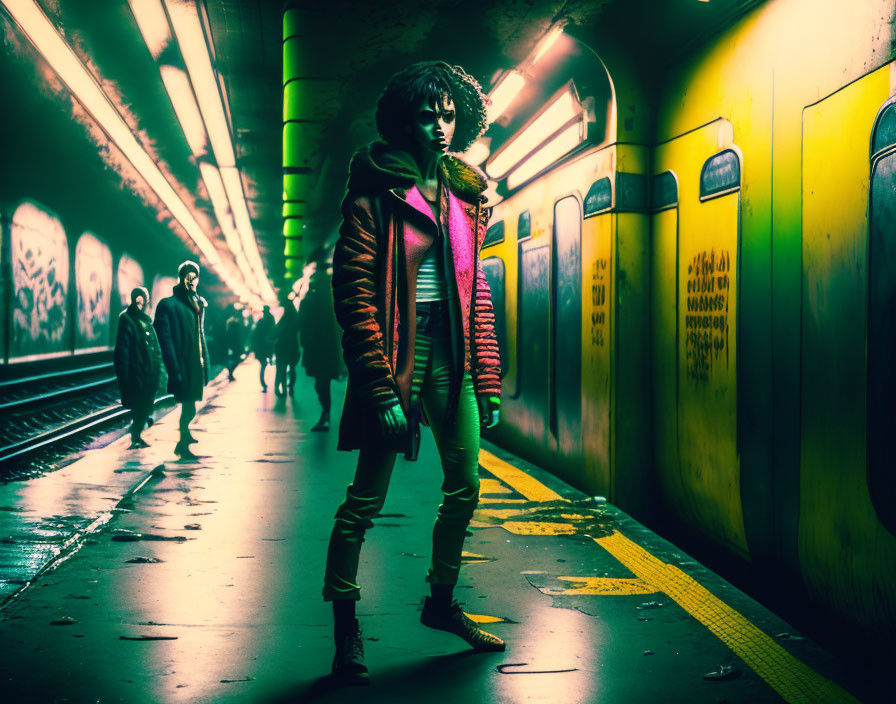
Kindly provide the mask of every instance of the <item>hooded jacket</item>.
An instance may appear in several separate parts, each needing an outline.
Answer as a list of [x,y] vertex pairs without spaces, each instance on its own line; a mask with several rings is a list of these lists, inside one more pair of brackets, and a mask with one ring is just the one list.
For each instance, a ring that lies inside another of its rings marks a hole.
[[431,246],[443,246],[446,279],[452,298],[452,384],[448,408],[449,415],[456,411],[463,374],[470,373],[477,395],[500,396],[500,361],[490,291],[480,263],[480,249],[485,236],[487,216],[481,208],[486,181],[482,172],[453,155],[443,156],[438,165],[440,223],[415,185],[422,178],[411,155],[379,141],[359,149],[352,159],[346,197],[342,205],[343,221],[334,254],[333,292],[336,317],[343,330],[342,343],[349,379],[339,436],[339,450],[373,446],[410,452],[415,428],[403,435],[383,436],[376,416],[378,405],[398,397],[408,418],[416,329],[416,278],[420,263]]
[[196,296],[194,306],[186,289],[181,284],[173,288],[173,295],[158,302],[155,313],[154,326],[157,333],[164,363],[168,374],[168,391],[173,394],[178,402],[202,400],[204,387],[208,380],[209,356],[204,331],[205,310],[208,304],[202,296]]
[[113,359],[122,399],[122,405],[127,408],[143,410],[152,408],[157,392],[160,388],[163,374],[161,350],[150,317],[131,303],[120,315]]

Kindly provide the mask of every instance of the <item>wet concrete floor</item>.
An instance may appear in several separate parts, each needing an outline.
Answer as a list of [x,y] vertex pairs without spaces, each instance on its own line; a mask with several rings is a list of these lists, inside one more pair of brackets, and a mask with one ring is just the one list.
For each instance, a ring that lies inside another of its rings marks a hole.
[[[2,487],[0,581],[7,595],[19,590],[0,612],[0,691],[4,702],[248,703],[325,702],[483,702],[757,704],[768,702],[851,702],[835,661],[772,614],[612,507],[586,498],[549,475],[492,446],[484,445],[481,502],[466,545],[466,563],[456,593],[467,612],[508,642],[506,653],[473,654],[460,639],[419,625],[433,518],[440,498],[440,470],[431,437],[425,437],[419,462],[398,461],[386,505],[362,551],[360,616],[371,679],[369,688],[339,689],[330,682],[332,619],[319,593],[332,517],[353,474],[355,455],[335,451],[336,432],[310,433],[320,411],[309,380],[301,376],[295,399],[279,399],[258,389],[256,369],[250,362],[237,370],[237,382],[222,385],[194,422],[199,462],[181,463],[173,456],[176,422],[172,413],[144,435],[153,447],[129,452],[126,438],[88,454],[59,473]],[[41,572],[68,539],[68,558]],[[340,400],[345,386],[334,382],[334,398]]]

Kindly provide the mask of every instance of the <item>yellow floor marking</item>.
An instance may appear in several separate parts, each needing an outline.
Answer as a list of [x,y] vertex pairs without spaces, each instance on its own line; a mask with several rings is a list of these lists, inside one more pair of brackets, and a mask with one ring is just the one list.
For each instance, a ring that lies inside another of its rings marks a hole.
[[499,525],[509,532],[519,535],[571,535],[576,533],[576,528],[573,524],[529,521],[520,522],[512,521],[505,521]]
[[[653,590],[665,593],[721,640],[779,694],[789,704],[860,704],[857,700],[833,682],[825,678],[788,652],[769,636],[751,622],[677,567],[663,562],[616,530],[609,536],[593,539]],[[484,450],[480,450],[480,465],[531,501],[553,501],[564,499],[529,475]],[[575,526],[569,524],[507,521],[500,525],[510,532],[522,535],[548,535],[575,534]],[[483,528],[490,525],[478,522]]]
[[524,496],[533,501],[560,501],[564,500],[560,495],[545,486],[526,473],[485,450],[480,449],[479,464],[488,471],[496,476],[502,481]]
[[659,590],[637,578],[608,578],[561,576],[556,579],[573,583],[576,586],[562,587],[538,587],[541,592],[551,595],[642,595],[655,593]]
[[746,663],[783,698],[790,703],[835,704],[859,703],[854,698],[835,684],[820,675],[788,652],[769,636],[751,622],[677,567],[663,562],[619,532],[615,532],[610,536],[594,539],[632,572],[646,583],[665,593],[704,625]]
[[486,556],[473,553],[466,551],[462,551],[462,562],[465,564],[473,564],[477,563],[490,562],[494,559]]
[[470,619],[476,623],[480,624],[501,623],[506,622],[506,619],[503,618],[485,615],[472,614],[467,612],[464,612]]
[[517,499],[495,498],[486,497],[480,496],[479,501],[479,505],[488,504],[514,504],[529,503],[528,499]]
[[495,479],[487,478],[480,478],[480,496],[484,494],[505,494],[512,493],[512,490],[503,485],[502,483]]
[[531,507],[523,509],[516,508],[504,509],[495,509],[489,508],[477,509],[477,513],[481,516],[499,519],[506,519],[524,516],[539,511],[538,507]]

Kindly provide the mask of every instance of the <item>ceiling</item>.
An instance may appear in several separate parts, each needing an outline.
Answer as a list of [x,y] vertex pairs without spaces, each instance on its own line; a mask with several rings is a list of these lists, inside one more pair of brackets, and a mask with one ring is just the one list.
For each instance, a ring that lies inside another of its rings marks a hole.
[[[663,64],[700,44],[758,0],[432,0],[394,0],[390,2],[335,0],[298,0],[285,4],[269,0],[199,0],[206,14],[214,46],[216,65],[229,106],[234,145],[262,261],[276,287],[284,276],[282,200],[283,52],[283,9],[296,9],[303,94],[303,138],[307,157],[305,255],[309,255],[335,233],[348,161],[355,148],[377,136],[372,121],[376,99],[391,74],[413,61],[439,59],[462,66],[488,89],[497,73],[522,61],[556,20],[563,19],[599,53],[601,40],[629,39],[634,63],[643,66]],[[106,85],[119,94],[136,129],[168,173],[195,195],[195,203],[214,228],[214,214],[198,176],[198,170],[159,78],[158,68],[147,50],[126,0],[118,0],[111,11],[97,12],[93,0],[42,0],[42,5]],[[226,249],[222,235],[217,231],[215,245]]]

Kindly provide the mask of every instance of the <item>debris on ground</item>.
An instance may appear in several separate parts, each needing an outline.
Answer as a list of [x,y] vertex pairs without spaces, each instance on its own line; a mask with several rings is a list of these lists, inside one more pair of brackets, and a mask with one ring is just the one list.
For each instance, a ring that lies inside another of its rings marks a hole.
[[652,601],[646,601],[648,602],[643,602],[635,608],[641,610],[659,608],[663,607],[664,604],[662,602]]
[[721,665],[717,671],[710,672],[703,675],[703,679],[720,681],[727,680],[732,680],[740,676],[740,671],[729,665]]
[[161,563],[164,561],[157,558],[151,557],[141,556],[137,556],[126,561],[126,563],[141,564],[154,564]]
[[72,617],[68,616],[64,616],[56,620],[50,622],[50,625],[59,626],[65,626],[74,625],[77,621]]
[[512,675],[519,674],[549,674],[570,672],[577,671],[578,668],[561,669],[551,670],[510,670],[509,668],[526,667],[530,663],[507,663],[496,666],[497,671],[502,674]]

